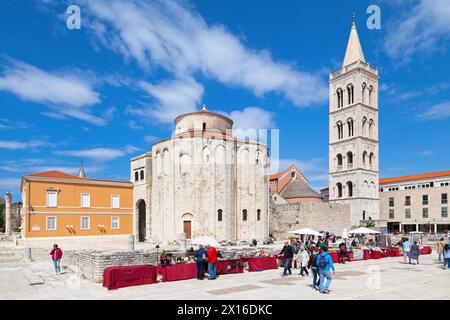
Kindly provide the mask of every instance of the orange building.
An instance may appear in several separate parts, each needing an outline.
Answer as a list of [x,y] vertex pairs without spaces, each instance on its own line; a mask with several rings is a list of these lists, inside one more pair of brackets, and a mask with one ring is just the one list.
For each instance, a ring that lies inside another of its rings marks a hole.
[[127,181],[84,178],[84,172],[78,176],[56,171],[50,171],[25,175],[22,178],[21,188],[23,204],[24,221],[22,229],[22,235],[25,239],[55,237],[67,238],[84,236],[97,237],[128,235],[133,234],[133,184]]

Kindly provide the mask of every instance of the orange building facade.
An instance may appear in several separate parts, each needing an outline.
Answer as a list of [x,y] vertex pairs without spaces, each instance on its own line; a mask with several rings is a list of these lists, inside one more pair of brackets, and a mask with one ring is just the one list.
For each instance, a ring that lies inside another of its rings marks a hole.
[[39,238],[60,237],[64,238],[85,236],[98,237],[129,235],[133,234],[133,185],[128,181],[109,180],[86,178],[57,171],[50,171],[22,176],[21,188],[24,216],[22,230],[22,236],[26,239]]

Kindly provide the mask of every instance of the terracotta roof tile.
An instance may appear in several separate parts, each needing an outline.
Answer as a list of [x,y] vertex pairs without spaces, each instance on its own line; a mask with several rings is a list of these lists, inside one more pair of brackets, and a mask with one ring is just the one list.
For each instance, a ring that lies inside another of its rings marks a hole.
[[442,171],[426,173],[410,175],[388,178],[379,179],[379,183],[382,184],[394,182],[406,181],[413,180],[426,179],[439,177],[450,176],[450,170],[448,171]]

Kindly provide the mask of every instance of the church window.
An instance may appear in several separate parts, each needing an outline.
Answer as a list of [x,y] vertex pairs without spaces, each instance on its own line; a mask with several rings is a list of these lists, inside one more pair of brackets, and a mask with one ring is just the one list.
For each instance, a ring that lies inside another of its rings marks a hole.
[[139,174],[137,170],[135,173],[135,181],[138,181],[139,179]]
[[336,187],[337,189],[337,198],[341,198],[342,196],[342,192],[343,188],[341,183],[337,183]]
[[362,121],[362,136],[365,136],[366,134],[366,127],[367,119],[365,116]]
[[373,105],[372,104],[372,96],[373,88],[371,85],[369,88],[369,106]]
[[366,163],[367,153],[368,152],[364,151],[362,156],[362,160],[364,167]]
[[260,221],[261,219],[261,209],[257,209],[257,221]]
[[343,125],[341,121],[339,121],[339,123],[338,121],[336,125],[337,127],[338,139],[343,139],[344,135],[343,137]]
[[337,91],[337,107],[339,108],[343,107],[343,90],[340,88],[338,88]]
[[224,210],[220,209],[218,211],[218,221],[222,221],[223,216],[222,215],[223,211]]
[[353,197],[353,185],[351,181],[349,181],[348,183],[347,181],[348,197]]
[[373,132],[373,121],[374,120],[370,119],[369,124],[369,132],[368,134],[369,138],[372,138]]
[[350,137],[354,135],[354,120],[350,118],[350,119],[347,120],[348,130],[348,136]]
[[338,154],[337,157],[337,165],[339,170],[340,168],[341,166],[342,168],[343,158],[341,154]]
[[362,85],[362,103],[365,103],[365,93],[367,85],[368,84],[364,83]]
[[370,153],[369,160],[369,164],[372,165],[374,164],[374,154],[372,153]]
[[202,126],[203,131],[207,130],[206,129],[206,123],[204,122]]
[[247,211],[245,208],[243,211],[243,221],[247,221]]
[[144,178],[144,172],[142,169],[140,172],[140,179],[143,180]]
[[348,167],[351,167],[353,163],[353,156],[352,152],[348,152],[347,155],[347,161]]
[[348,105],[353,104],[354,102],[354,86],[351,84],[350,83],[347,87],[348,99]]

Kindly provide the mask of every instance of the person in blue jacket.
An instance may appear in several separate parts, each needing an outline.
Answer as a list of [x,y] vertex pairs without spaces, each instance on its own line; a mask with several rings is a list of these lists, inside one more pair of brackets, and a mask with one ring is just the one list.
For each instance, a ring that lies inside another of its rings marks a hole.
[[[335,268],[331,257],[328,253],[328,248],[329,247],[325,246],[322,248],[323,252],[317,257],[316,262],[316,264],[318,268],[319,272],[320,284],[320,293],[322,293],[329,294],[330,292],[328,288],[329,288],[332,279],[330,273],[330,269],[332,269],[334,275],[335,273]],[[324,278],[328,279],[327,280],[326,283],[324,282]]]

